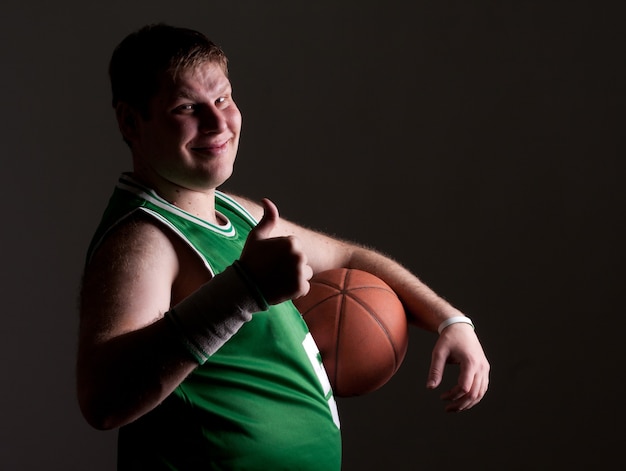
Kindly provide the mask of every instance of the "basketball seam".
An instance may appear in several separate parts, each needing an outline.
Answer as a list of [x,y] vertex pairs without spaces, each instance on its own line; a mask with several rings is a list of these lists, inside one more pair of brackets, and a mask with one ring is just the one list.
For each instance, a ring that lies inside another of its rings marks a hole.
[[332,294],[320,300],[310,307],[300,314],[304,317],[313,310],[322,304],[334,297],[342,293],[332,293]]
[[337,330],[335,340],[335,357],[334,362],[335,364],[333,369],[334,371],[333,376],[334,374],[333,383],[339,393],[340,388],[338,382],[339,375],[338,371],[339,367],[339,361],[341,353],[341,349],[340,348],[341,344],[340,340],[343,327],[345,307],[345,296],[342,296],[339,311],[339,318],[337,324]]
[[[340,316],[337,329],[337,339],[340,339],[340,332],[343,321],[344,314],[345,298],[348,296],[364,308],[367,312],[381,328],[389,342],[393,352],[394,358],[394,363],[393,372],[395,373],[399,367],[400,361],[397,350],[397,346],[394,342],[389,331],[383,324],[380,319],[372,310],[369,306],[365,304],[349,292],[365,289],[374,289],[387,292],[396,296],[395,292],[389,288],[377,285],[363,285],[352,288],[346,288],[349,284],[349,279],[353,273],[350,269],[344,271],[342,283],[338,286],[333,283],[324,282],[325,285],[337,288],[343,296],[341,301]],[[339,346],[337,341],[335,364],[335,377],[337,374],[337,370],[339,354]]]
[[[388,347],[393,351],[393,355],[387,357],[385,367],[393,376],[399,368],[404,357],[405,349],[401,338],[395,339],[396,323],[392,320],[387,326],[385,313],[390,309],[394,310],[397,294],[382,280],[369,280],[356,269],[344,269],[325,278],[322,276],[318,279],[312,278],[311,283],[311,291],[315,292],[316,287],[323,293],[316,293],[314,297],[314,304],[309,304],[301,314],[304,321],[321,308],[326,312],[325,304],[331,303],[336,312],[334,314],[334,332],[330,345],[325,342],[325,347],[329,352],[334,349],[334,358],[331,366],[333,370],[331,380],[335,394],[339,397],[351,395],[352,384],[349,379],[346,384],[339,384],[343,375],[339,370],[342,365],[349,369],[346,373],[350,376],[350,364],[354,361],[362,364],[358,367],[369,369],[367,357],[361,359],[353,358],[348,354],[351,363],[346,365],[343,356],[343,346],[352,345],[341,342],[343,330],[351,328],[353,321],[359,322],[353,326],[358,330],[362,328],[374,329],[377,324],[381,337],[379,348],[383,348],[382,338],[386,338]],[[351,311],[352,302],[361,312],[361,318],[353,318],[347,314]],[[371,347],[365,346],[363,353],[372,352]],[[390,370],[387,362],[393,358],[393,364]],[[361,295],[364,290],[374,292],[370,294]],[[338,304],[335,296],[341,296]],[[380,308],[380,315],[375,311]],[[378,299],[386,301],[379,303]],[[321,300],[320,295],[324,296]]]
[[343,295],[341,298],[341,302],[339,310],[339,317],[337,325],[337,332],[335,340],[335,356],[334,375],[333,382],[337,390],[338,394],[342,394],[338,382],[339,375],[338,371],[339,365],[339,360],[341,356],[340,344],[341,335],[343,328],[343,324],[345,316],[345,291],[344,289],[350,274],[350,270],[345,270],[342,282],[337,288],[339,292],[339,295]]
[[[357,288],[352,288],[351,290],[344,292],[344,297],[342,300],[342,309],[341,314],[343,314],[343,306],[345,303],[345,297],[349,297],[358,304],[365,309],[365,310],[374,320],[378,324],[388,340],[392,348],[394,356],[394,366],[393,371],[396,372],[398,367],[399,361],[397,349],[398,346],[395,343],[389,331],[381,321],[379,317],[373,311],[369,305],[368,305],[360,299],[351,294],[350,291],[355,291],[361,289],[361,287]],[[378,289],[382,291],[389,292],[386,288],[372,286],[372,288]]]

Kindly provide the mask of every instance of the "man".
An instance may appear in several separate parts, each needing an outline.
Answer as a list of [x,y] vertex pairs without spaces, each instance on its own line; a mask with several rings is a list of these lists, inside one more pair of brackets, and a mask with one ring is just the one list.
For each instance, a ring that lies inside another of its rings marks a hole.
[[429,389],[439,386],[446,362],[460,364],[458,383],[443,395],[449,411],[467,410],[481,400],[488,386],[489,365],[468,318],[444,301],[399,264],[374,251],[303,228],[280,218],[276,206],[267,199],[260,204],[216,190],[232,174],[241,128],[241,115],[233,99],[224,53],[199,32],[155,24],[128,36],[116,49],[110,63],[113,103],[121,133],[131,150],[134,171],[122,175],[90,247],[82,286],[77,377],[79,402],[87,422],[99,429],[119,428],[118,469],[269,469],[340,470],[341,454],[339,422],[331,390],[324,388],[314,344],[291,300],[306,294],[313,273],[344,266],[368,271],[385,280],[403,300],[413,324],[439,333],[427,382]]

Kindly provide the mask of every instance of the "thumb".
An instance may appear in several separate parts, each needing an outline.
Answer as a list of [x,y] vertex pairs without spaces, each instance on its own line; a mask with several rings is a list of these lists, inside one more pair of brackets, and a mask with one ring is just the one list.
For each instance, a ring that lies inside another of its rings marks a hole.
[[433,356],[429,370],[426,386],[429,389],[434,389],[438,387],[442,380],[443,375],[443,371],[445,367],[445,360],[434,354]]
[[279,219],[279,213],[277,207],[271,200],[264,198],[262,202],[264,208],[264,212],[263,216],[257,225],[251,232],[249,236],[257,240],[265,239],[269,238]]

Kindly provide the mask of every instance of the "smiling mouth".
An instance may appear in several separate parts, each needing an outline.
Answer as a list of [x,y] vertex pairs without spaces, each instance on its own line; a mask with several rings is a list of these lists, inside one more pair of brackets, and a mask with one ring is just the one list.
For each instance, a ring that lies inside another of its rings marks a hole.
[[227,140],[220,143],[211,144],[206,146],[199,146],[190,148],[195,152],[208,153],[220,153],[227,149],[228,144],[231,140]]

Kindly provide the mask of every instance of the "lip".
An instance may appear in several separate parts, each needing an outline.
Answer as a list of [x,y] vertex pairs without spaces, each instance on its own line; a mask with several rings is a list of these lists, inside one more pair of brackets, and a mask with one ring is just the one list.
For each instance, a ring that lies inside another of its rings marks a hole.
[[195,152],[204,153],[216,154],[221,153],[227,150],[230,139],[225,140],[216,142],[212,142],[200,145],[195,145],[191,147],[191,150]]

